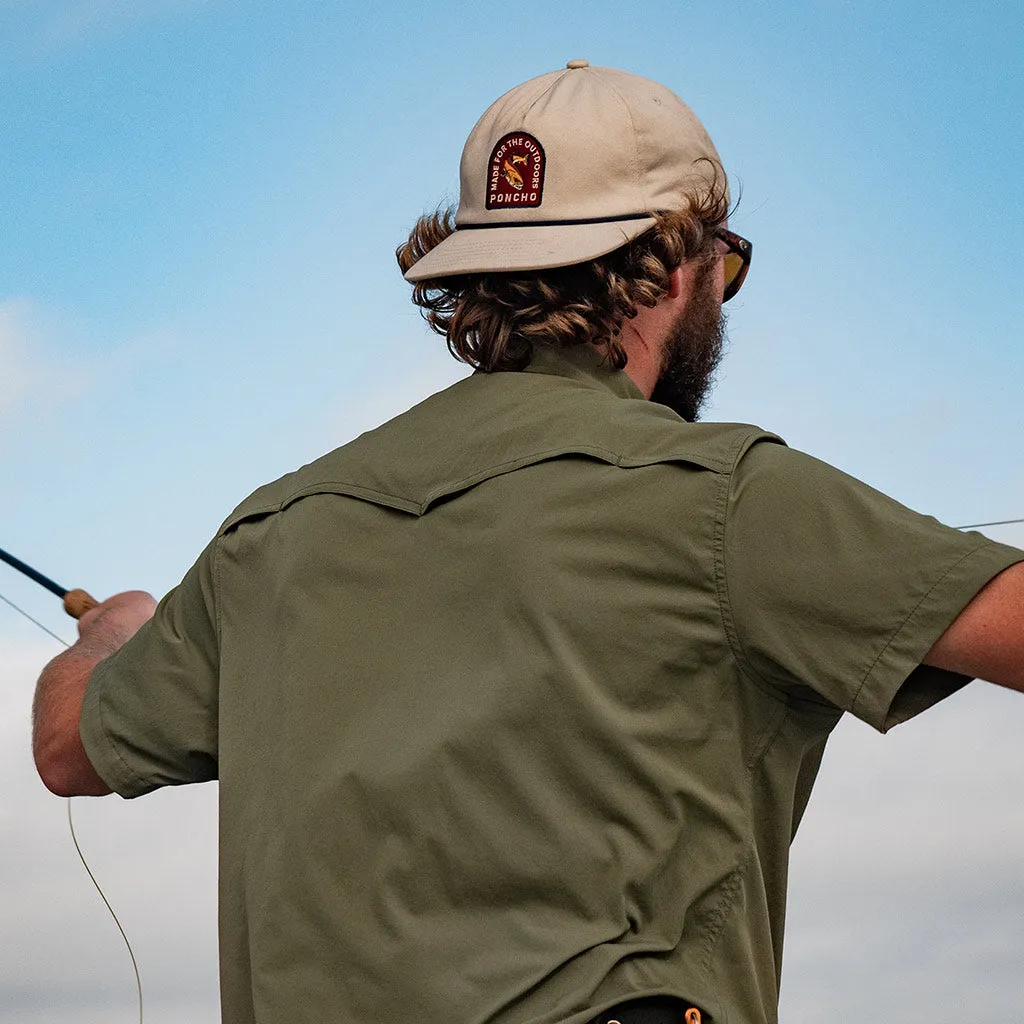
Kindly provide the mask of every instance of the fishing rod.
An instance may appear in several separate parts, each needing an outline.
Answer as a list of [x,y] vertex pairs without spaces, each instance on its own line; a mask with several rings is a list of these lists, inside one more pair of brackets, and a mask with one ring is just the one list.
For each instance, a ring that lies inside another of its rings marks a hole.
[[0,560],[9,565],[62,599],[65,610],[69,615],[77,620],[99,602],[84,590],[79,588],[70,589],[64,588],[51,579],[2,549],[0,549]]
[[[65,611],[76,620],[100,603],[87,592],[79,588],[67,589],[1,548],[0,561],[9,565],[62,599]],[[140,973],[134,951],[123,926],[88,863],[78,841],[72,816],[72,801],[70,796],[67,800],[67,819],[71,837],[78,857],[117,927],[128,951],[135,977],[138,999],[139,1024],[143,1024],[143,998]],[[67,642],[1,595],[2,599],[64,645],[68,646]]]

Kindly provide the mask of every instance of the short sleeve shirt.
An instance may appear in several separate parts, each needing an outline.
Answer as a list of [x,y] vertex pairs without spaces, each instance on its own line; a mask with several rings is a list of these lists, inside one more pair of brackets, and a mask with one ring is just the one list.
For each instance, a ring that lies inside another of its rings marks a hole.
[[223,1016],[228,1024],[407,1021],[503,1024],[579,1024],[624,999],[664,993],[698,1004],[713,1024],[775,1022],[789,851],[829,733],[845,710],[885,731],[964,684],[964,678],[920,666],[921,659],[981,586],[1024,554],[917,514],[753,426],[685,423],[588,352],[541,353],[524,373],[477,374],[245,500],[139,634],[92,673],[81,718],[82,740],[100,775],[129,798],[163,785],[220,780],[220,925]]

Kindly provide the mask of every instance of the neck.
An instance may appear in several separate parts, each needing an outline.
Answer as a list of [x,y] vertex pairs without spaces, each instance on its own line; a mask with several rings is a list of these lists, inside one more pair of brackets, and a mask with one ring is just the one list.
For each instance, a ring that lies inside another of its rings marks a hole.
[[620,342],[627,355],[627,362],[624,371],[643,394],[645,398],[650,399],[662,370],[662,345],[650,341],[650,334],[644,323],[636,324],[643,314],[639,313],[634,320],[624,322],[622,329]]

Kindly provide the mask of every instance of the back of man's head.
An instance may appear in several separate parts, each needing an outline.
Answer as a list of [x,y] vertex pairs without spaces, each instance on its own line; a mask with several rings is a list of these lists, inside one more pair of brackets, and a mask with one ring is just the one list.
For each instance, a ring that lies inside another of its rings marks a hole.
[[715,229],[727,221],[729,202],[726,178],[714,146],[696,116],[673,92],[655,82],[620,71],[571,60],[566,68],[522,83],[492,104],[472,130],[462,155],[460,202],[456,213],[441,211],[421,217],[397,253],[399,265],[414,288],[413,299],[456,357],[486,371],[523,368],[529,361],[535,344],[566,346],[590,342],[606,350],[613,366],[621,368],[627,359],[618,339],[623,320],[635,316],[639,306],[654,306],[667,291],[669,274],[685,260],[712,256]]

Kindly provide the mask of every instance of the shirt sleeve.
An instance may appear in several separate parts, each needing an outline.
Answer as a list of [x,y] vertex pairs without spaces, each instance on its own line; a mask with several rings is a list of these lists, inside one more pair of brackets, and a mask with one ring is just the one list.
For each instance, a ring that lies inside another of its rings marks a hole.
[[851,712],[882,732],[915,715],[967,683],[966,677],[921,665],[921,660],[969,601],[995,575],[1024,557],[1024,552],[992,541],[977,533],[959,531],[910,510],[863,483],[812,457],[778,444],[755,444],[736,465],[726,506],[722,557],[727,629],[740,662],[748,673],[790,696],[822,701]]
[[80,733],[85,750],[99,775],[114,791],[127,798],[142,795],[162,786],[207,781],[217,778],[219,649],[215,592],[215,541],[207,548],[181,582],[159,604],[154,615],[120,650],[97,665],[89,678],[80,719]]

